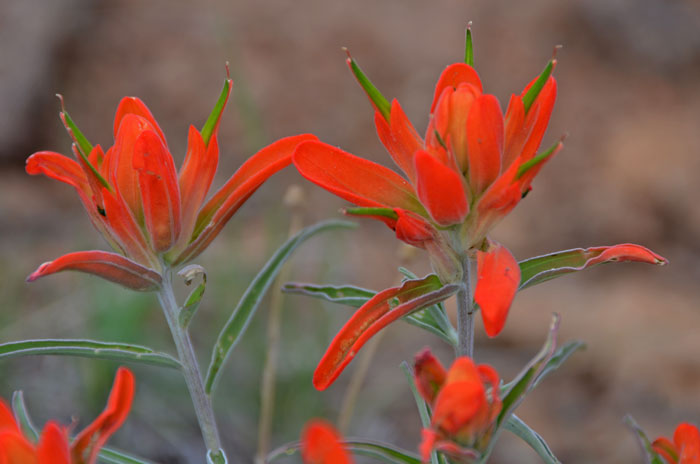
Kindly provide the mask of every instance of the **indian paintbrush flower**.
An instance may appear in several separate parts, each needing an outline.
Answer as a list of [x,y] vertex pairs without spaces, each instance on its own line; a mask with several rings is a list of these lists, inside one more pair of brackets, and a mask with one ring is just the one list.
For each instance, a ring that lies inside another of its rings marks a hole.
[[53,421],[47,422],[37,444],[32,443],[22,432],[9,407],[0,399],[0,464],[93,464],[97,461],[98,453],[107,440],[124,422],[130,410],[134,392],[134,376],[127,368],[120,368],[117,372],[113,386],[105,409],[94,421],[78,434],[72,442],[68,438],[69,427],[64,427]]
[[227,78],[222,92],[213,111],[201,131],[190,125],[186,155],[178,174],[164,134],[150,111],[140,99],[132,97],[123,98],[117,108],[114,124],[114,145],[105,151],[98,145],[92,146],[63,108],[60,116],[74,142],[72,146],[75,159],[50,151],[37,152],[28,158],[26,168],[29,174],[42,174],[74,186],[92,222],[116,252],[86,251],[67,254],[53,261],[41,265],[27,280],[32,281],[42,276],[69,269],[91,273],[136,290],[155,290],[160,286],[164,269],[181,265],[199,255],[217,235],[236,211],[268,177],[290,164],[292,152],[299,142],[317,139],[311,135],[300,135],[282,139],[262,149],[245,162],[237,171],[208,201],[204,201],[211,186],[218,163],[219,151],[217,136],[220,118],[229,96],[232,82]]
[[302,457],[304,464],[352,464],[353,460],[343,446],[339,435],[332,425],[327,422],[322,420],[315,419],[308,422],[302,433],[301,448]]
[[666,460],[666,464],[700,464],[700,432],[697,426],[687,423],[682,423],[677,426],[673,436],[673,441],[663,437],[657,438],[652,444],[653,450]]

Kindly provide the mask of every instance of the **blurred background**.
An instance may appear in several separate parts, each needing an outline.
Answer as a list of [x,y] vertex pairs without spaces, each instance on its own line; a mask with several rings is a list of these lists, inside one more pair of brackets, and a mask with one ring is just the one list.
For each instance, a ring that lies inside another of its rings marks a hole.
[[[495,230],[493,237],[507,245],[518,259],[570,248],[638,242],[670,259],[667,268],[628,264],[602,267],[537,286],[518,295],[503,334],[488,340],[478,325],[476,360],[493,364],[506,380],[514,376],[542,344],[552,312],[562,313],[560,340],[580,339],[589,344],[531,394],[516,412],[547,440],[563,463],[641,462],[634,438],[620,420],[630,412],[652,437],[671,434],[678,421],[700,422],[700,99],[700,4],[695,0],[590,0],[577,2],[481,0],[229,1],[104,0],[0,1],[0,302],[0,342],[43,337],[79,337],[136,343],[174,352],[155,295],[133,293],[84,274],[65,273],[27,285],[23,279],[41,263],[70,251],[108,248],[90,224],[72,188],[45,178],[30,178],[23,172],[24,160],[34,151],[48,149],[68,154],[71,146],[59,120],[56,93],[63,94],[71,115],[91,141],[110,147],[113,114],[122,95],[137,95],[148,104],[164,131],[178,165],[184,155],[188,125],[201,127],[219,93],[228,60],[235,87],[220,128],[221,161],[214,189],[257,149],[283,136],[312,131],[328,143],[389,166],[390,160],[375,134],[370,106],[345,65],[344,45],[387,97],[398,99],[421,133],[425,128],[435,83],[443,67],[462,58],[465,24],[473,20],[476,65],[486,90],[504,102],[539,73],[559,43],[558,98],[544,146],[567,134],[564,150],[541,171],[528,198]],[[338,214],[344,202],[305,182],[290,168],[269,180],[237,214],[199,262],[209,271],[208,291],[191,329],[202,363],[208,361],[213,340],[252,277],[287,236],[291,214],[280,200],[290,185],[301,184],[307,201],[298,213],[306,225]],[[290,294],[283,298],[282,331],[272,446],[298,439],[303,422],[315,415],[336,421],[356,360],[330,389],[319,394],[310,384],[313,370],[332,337],[352,310]],[[398,365],[428,344],[448,365],[453,353],[442,341],[402,322],[390,326],[379,343],[349,420],[346,435],[384,440],[414,451],[420,439],[420,423],[410,391]],[[423,274],[430,270],[424,253],[406,253],[385,226],[366,220],[356,231],[328,233],[297,250],[289,273],[292,280],[386,288],[400,281],[399,264]],[[75,358],[35,357],[0,361],[0,396],[22,388],[36,423],[54,418],[83,427],[102,409],[116,364]],[[183,381],[177,372],[134,365],[139,390],[128,422],[109,443],[161,463],[201,462],[204,449]],[[215,398],[223,440],[234,462],[252,462],[256,447],[261,372],[266,350],[267,299],[227,363]],[[503,433],[492,463],[537,463],[539,458],[514,436]]]

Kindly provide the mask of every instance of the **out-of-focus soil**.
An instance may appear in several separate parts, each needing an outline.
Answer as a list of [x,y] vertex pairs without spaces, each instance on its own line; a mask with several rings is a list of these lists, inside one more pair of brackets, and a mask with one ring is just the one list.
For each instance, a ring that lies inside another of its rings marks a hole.
[[[188,124],[201,126],[218,94],[228,60],[234,82],[233,96],[221,126],[219,184],[253,151],[280,137],[311,131],[327,142],[386,165],[391,163],[375,135],[371,108],[345,65],[345,45],[384,94],[398,99],[419,130],[425,128],[435,81],[445,65],[461,59],[465,25],[473,20],[476,66],[487,90],[504,102],[543,69],[554,45],[562,44],[555,73],[560,88],[545,146],[567,133],[564,150],[540,172],[531,195],[494,231],[494,238],[507,245],[519,259],[567,248],[634,242],[648,246],[671,260],[667,268],[636,265],[605,266],[529,289],[517,297],[504,332],[495,339],[477,338],[477,360],[491,363],[509,380],[543,342],[551,312],[562,314],[561,340],[580,339],[589,345],[539,387],[520,407],[517,414],[541,433],[564,463],[641,462],[634,439],[620,420],[630,412],[652,437],[671,434],[678,421],[700,422],[700,146],[700,4],[693,0],[483,1],[356,0],[351,2],[266,0],[189,2],[121,0],[8,1],[0,4],[0,166],[0,296],[18,320],[4,322],[0,342],[32,336],[80,336],[78,320],[91,303],[79,289],[96,282],[83,276],[59,276],[27,286],[22,281],[38,264],[68,251],[101,247],[70,188],[42,178],[28,178],[23,172],[24,159],[34,151],[48,149],[68,153],[71,147],[57,116],[56,92],[63,94],[70,113],[93,142],[110,146],[113,111],[122,95],[137,95],[147,103],[164,130],[177,161],[183,158]],[[429,343],[447,364],[452,354],[440,342],[405,325],[395,325],[384,336],[348,434],[383,439],[414,450],[419,439],[419,422],[398,364]],[[309,246],[299,253],[294,278],[334,280],[379,289],[397,282],[399,260],[393,234],[376,224],[362,223],[359,229],[342,237],[341,249],[327,252],[344,262],[332,264]],[[208,267],[246,266],[247,280],[277,245],[262,242],[261,227],[286,227],[287,215],[278,200],[290,183],[303,183],[291,169],[275,177],[260,190],[201,261]],[[134,430],[181,421],[179,432],[150,432],[147,445],[133,431],[117,443],[167,462],[194,462],[199,443],[190,410],[184,409],[185,418],[154,411],[136,416]],[[246,423],[232,408],[225,413],[224,441],[247,462],[255,449],[255,417]],[[307,184],[307,221],[336,216],[343,202]],[[16,380],[42,382],[53,370],[30,372],[0,365],[0,394],[27,387]],[[493,463],[539,462],[525,445],[505,433]],[[299,297],[289,298],[285,317],[314,321],[323,308]],[[337,411],[348,374],[332,390],[317,397]],[[45,393],[66,398],[59,414],[70,414],[71,395],[58,382]],[[232,373],[232,386],[243,376],[255,394],[260,371]],[[223,409],[241,390],[217,392]],[[295,439],[296,429],[276,430],[275,441]],[[417,253],[410,266],[427,272],[425,257]],[[328,337],[345,317],[333,318]],[[221,263],[231,248],[241,254]],[[262,360],[236,363],[241,370]],[[303,356],[320,359],[322,348]],[[259,400],[254,394],[247,400],[253,409]],[[203,347],[214,336],[201,334]],[[222,277],[209,285],[227,285]]]

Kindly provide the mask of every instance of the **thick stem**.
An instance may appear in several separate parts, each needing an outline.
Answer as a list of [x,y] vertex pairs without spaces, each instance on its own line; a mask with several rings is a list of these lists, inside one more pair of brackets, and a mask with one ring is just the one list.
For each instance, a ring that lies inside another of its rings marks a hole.
[[172,286],[170,271],[163,272],[163,280],[161,289],[157,295],[163,309],[176,346],[179,360],[182,365],[182,371],[190,394],[207,450],[214,456],[223,456],[221,445],[210,396],[205,393],[204,385],[194,350],[187,329],[180,327],[178,320],[179,307],[176,302]]
[[457,301],[458,307],[457,311],[458,333],[458,340],[457,355],[464,356],[473,357],[474,334],[474,308],[472,300],[471,284],[470,280],[471,266],[469,257],[464,256],[462,260],[463,275],[464,275],[461,289],[457,292]]

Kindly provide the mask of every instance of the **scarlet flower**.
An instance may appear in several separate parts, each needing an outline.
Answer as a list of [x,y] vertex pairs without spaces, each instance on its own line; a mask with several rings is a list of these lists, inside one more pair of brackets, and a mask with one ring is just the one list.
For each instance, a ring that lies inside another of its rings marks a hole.
[[687,423],[680,423],[674,432],[673,441],[663,437],[657,438],[652,444],[653,450],[666,460],[667,464],[700,464],[700,432],[697,426]]
[[35,153],[27,159],[26,171],[31,175],[42,174],[74,186],[93,224],[117,253],[94,251],[70,253],[42,265],[28,277],[28,281],[67,269],[91,273],[136,290],[155,290],[160,286],[163,269],[190,261],[204,250],[238,209],[268,177],[291,163],[292,152],[299,142],[317,139],[311,135],[301,135],[282,139],[264,148],[247,160],[237,171],[208,201],[204,202],[216,172],[219,153],[217,134],[221,114],[229,97],[232,81],[227,79],[218,102],[202,130],[190,125],[186,156],[178,174],[164,134],[150,111],[140,99],[132,97],[122,99],[117,109],[114,124],[114,145],[105,152],[99,145],[92,146],[63,109],[60,116],[74,141],[73,150],[76,160],[54,152],[44,151]]
[[[552,60],[541,75],[535,79],[518,95],[512,95],[504,118],[496,97],[483,92],[481,80],[474,69],[465,63],[456,63],[447,67],[438,80],[430,113],[431,119],[424,138],[420,137],[396,100],[389,104],[367,80],[351,58],[348,63],[375,105],[375,125],[380,139],[407,179],[382,166],[318,141],[301,143],[293,155],[294,164],[303,176],[322,187],[360,207],[346,210],[350,214],[368,216],[382,221],[395,231],[400,240],[428,251],[435,271],[445,284],[463,280],[462,264],[464,256],[477,257],[478,277],[475,301],[481,308],[487,333],[493,337],[500,332],[520,280],[520,272],[516,260],[507,249],[486,239],[486,235],[499,220],[509,213],[528,191],[532,180],[546,162],[561,149],[561,142],[540,154],[536,154],[550,118],[556,95],[556,83],[551,74],[556,62]],[[488,287],[498,287],[501,292],[483,291]]]
[[487,365],[476,365],[469,357],[458,357],[447,372],[440,362],[427,349],[415,357],[415,382],[422,397],[431,406],[432,414],[431,427],[423,430],[423,441],[420,446],[420,451],[424,461],[429,461],[431,452],[435,449],[467,463],[487,446],[493,432],[496,419],[501,410],[501,401],[499,395],[499,376],[493,368]]
[[306,426],[302,434],[302,457],[304,464],[352,464],[353,460],[344,448],[338,433],[329,422],[316,419],[309,422]]
[[48,422],[43,429],[38,444],[34,444],[24,436],[9,407],[0,398],[0,464],[95,464],[101,448],[112,434],[118,429],[125,420],[130,409],[134,393],[134,376],[127,368],[119,368],[105,410],[70,443],[68,436],[68,429],[53,421]]

